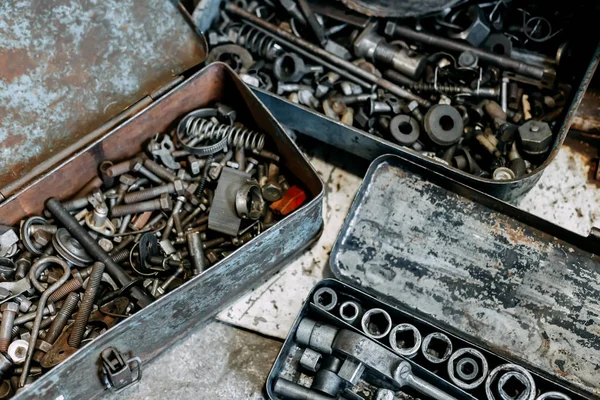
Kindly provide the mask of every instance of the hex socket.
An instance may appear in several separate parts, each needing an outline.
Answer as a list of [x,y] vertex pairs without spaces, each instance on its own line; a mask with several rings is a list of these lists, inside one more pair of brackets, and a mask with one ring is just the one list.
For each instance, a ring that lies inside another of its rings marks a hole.
[[323,287],[314,292],[313,299],[314,303],[321,308],[327,311],[333,310],[337,304],[337,296],[336,292],[332,289],[327,287]]
[[448,336],[439,332],[435,332],[426,336],[423,340],[421,348],[423,354],[428,361],[435,364],[443,363],[448,360],[453,350],[452,342]]
[[339,314],[341,318],[349,324],[353,324],[359,317],[362,312],[362,308],[357,302],[351,301],[346,301],[340,305],[339,310]]
[[422,343],[422,336],[418,329],[413,325],[407,323],[403,323],[395,326],[391,331],[389,337],[391,348],[398,354],[405,357],[410,358],[414,357],[418,353]]
[[384,338],[390,331],[392,327],[392,321],[388,312],[380,308],[374,308],[365,312],[361,321],[361,325],[364,333],[371,338],[378,339]]

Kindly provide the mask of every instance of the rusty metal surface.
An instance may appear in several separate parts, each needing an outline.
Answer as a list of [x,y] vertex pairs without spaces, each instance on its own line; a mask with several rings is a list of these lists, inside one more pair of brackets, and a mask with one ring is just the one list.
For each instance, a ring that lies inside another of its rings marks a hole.
[[535,370],[566,381],[574,388],[600,395],[600,272],[599,241],[592,236],[580,236],[395,156],[384,156],[372,163],[331,254],[330,265],[336,277],[394,304],[436,321],[450,331],[467,333],[479,345],[488,346],[502,355],[532,366]]
[[388,18],[393,17],[412,17],[421,16],[426,14],[443,10],[445,8],[454,6],[460,0],[341,0],[348,8],[369,16],[376,16]]
[[0,3],[0,171],[0,187],[22,176],[34,166],[81,138],[129,106],[168,82],[176,75],[205,59],[206,50],[171,2],[162,0],[153,0],[142,2],[131,0],[84,1],[66,0],[8,0]]
[[104,159],[126,159],[140,150],[144,141],[152,136],[153,132],[165,130],[178,118],[190,111],[216,101],[225,101],[237,110],[238,117],[246,125],[268,135],[281,155],[284,165],[307,190],[309,202],[236,251],[230,256],[150,305],[96,339],[15,397],[19,399],[43,397],[73,399],[90,398],[102,392],[103,386],[97,374],[98,356],[104,347],[113,346],[125,353],[139,356],[144,362],[153,358],[192,329],[244,293],[259,284],[312,242],[318,235],[322,225],[322,209],[323,183],[295,144],[252,93],[225,64],[215,63],[195,74],[155,102],[149,107],[69,159],[20,192],[18,196],[0,205],[0,221],[13,224],[21,215],[41,212],[45,199],[59,193],[61,198],[68,197],[93,176],[100,161]]

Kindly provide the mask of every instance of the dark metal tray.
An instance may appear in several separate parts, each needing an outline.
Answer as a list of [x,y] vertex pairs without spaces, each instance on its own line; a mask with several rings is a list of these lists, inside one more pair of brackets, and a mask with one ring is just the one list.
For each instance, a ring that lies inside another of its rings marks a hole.
[[548,376],[565,381],[576,391],[600,395],[600,239],[596,228],[587,238],[573,233],[400,157],[390,155],[378,158],[371,165],[331,253],[330,266],[335,276],[344,282],[360,288],[382,300],[436,323],[451,332],[468,336],[471,341]]
[[[364,336],[361,326],[361,317],[367,310],[376,308],[385,310],[391,316],[392,326],[402,323],[411,324],[419,330],[422,338],[431,333],[438,332],[447,335],[451,342],[453,350],[468,348],[478,350],[486,360],[488,372],[512,361],[485,348],[477,346],[460,336],[447,331],[426,319],[416,317],[409,311],[393,306],[354,287],[335,279],[327,279],[321,281],[312,289],[296,319],[276,359],[267,379],[266,388],[270,399],[281,399],[274,391],[275,382],[280,378],[293,381],[299,381],[306,385],[311,379],[310,374],[299,365],[299,360],[305,347],[298,343],[296,335],[300,322],[306,318],[337,328],[339,333],[343,330],[354,332]],[[452,359],[439,364],[429,363],[420,351],[414,356],[406,359],[411,365],[412,372],[421,379],[431,384],[458,399],[473,400],[486,398],[484,381],[474,388],[461,389],[453,384],[449,378],[447,365]],[[316,295],[323,288],[331,289],[338,295],[335,302],[339,305],[349,300],[361,305],[361,310],[357,319],[353,322],[344,321],[341,317],[340,306],[327,310],[318,305]],[[367,364],[365,373],[354,389],[371,399],[375,397],[372,392],[379,387],[394,388],[391,384],[380,378],[374,380],[380,374]],[[589,397],[572,392],[553,379],[533,373],[532,376],[538,393],[559,392],[566,394],[572,399],[582,400]],[[389,334],[379,339],[369,339],[393,353]],[[341,340],[338,335],[335,344],[344,343],[356,353],[361,353],[347,337]],[[378,356],[362,352],[364,359]],[[343,357],[343,352],[333,350],[334,355]],[[411,393],[411,389],[404,387],[402,391]],[[478,374],[482,374],[482,366]]]
[[13,224],[24,216],[41,212],[46,198],[53,196],[63,199],[72,195],[96,174],[99,163],[106,159],[117,160],[129,158],[141,150],[144,141],[168,128],[178,117],[216,101],[224,101],[236,109],[239,118],[248,126],[265,133],[271,138],[286,167],[307,190],[308,200],[306,204],[211,268],[148,306],[103,334],[21,392],[15,398],[44,398],[85,399],[97,395],[105,388],[99,377],[98,361],[101,351],[110,345],[126,354],[140,357],[143,362],[152,359],[189,331],[283,266],[285,262],[309,245],[319,235],[322,224],[322,207],[323,183],[304,156],[272,115],[225,64],[217,63],[205,68],[166,93],[152,104],[104,135],[91,141],[80,150],[65,159],[0,205],[0,223]]

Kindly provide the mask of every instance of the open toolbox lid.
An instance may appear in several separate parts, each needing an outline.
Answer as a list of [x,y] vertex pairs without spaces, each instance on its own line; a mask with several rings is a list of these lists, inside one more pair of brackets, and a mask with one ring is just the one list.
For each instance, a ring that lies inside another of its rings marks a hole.
[[62,159],[74,153],[88,137],[92,140],[148,104],[160,94],[157,90],[170,84],[178,74],[204,61],[207,52],[206,43],[185,21],[174,1],[152,0],[143,2],[132,0],[110,0],[98,2],[82,2],[74,0],[52,0],[46,1],[26,0],[21,2],[9,1],[0,4],[0,138],[0,201],[8,197]]
[[473,341],[534,369],[566,380],[576,389],[600,395],[600,245],[596,229],[587,237],[580,236],[397,156],[387,155],[378,158],[372,163],[358,192],[330,256],[330,268],[338,279],[362,289],[383,300],[435,322],[451,331],[468,335]]

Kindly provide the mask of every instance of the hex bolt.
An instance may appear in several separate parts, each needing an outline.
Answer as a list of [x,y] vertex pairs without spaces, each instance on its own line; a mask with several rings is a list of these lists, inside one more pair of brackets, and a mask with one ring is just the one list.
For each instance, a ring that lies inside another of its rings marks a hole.
[[149,200],[158,197],[163,194],[172,194],[176,193],[180,195],[184,193],[185,187],[183,181],[179,180],[175,180],[172,182],[170,182],[164,185],[156,186],[146,189],[134,192],[131,192],[124,195],[123,201],[128,204],[141,202]]
[[77,271],[72,271],[73,278],[65,283],[54,292],[49,298],[49,301],[56,302],[62,299],[70,293],[75,292],[83,286],[83,282],[88,278],[91,272],[92,267],[88,267]]
[[150,211],[155,211],[159,210],[168,211],[172,209],[172,201],[167,194],[162,194],[159,199],[150,200],[137,203],[128,204],[115,206],[111,211],[113,217],[118,217],[129,214],[136,214],[145,212]]
[[16,264],[15,279],[20,280],[26,276],[32,264],[31,258],[33,258],[29,252],[23,252],[17,260],[15,264]]
[[173,274],[166,278],[164,282],[160,285],[158,287],[156,291],[159,296],[162,296],[166,291],[170,284],[178,277],[182,274],[184,273],[185,269],[181,266],[179,266]]
[[[74,311],[80,299],[79,294],[71,292],[66,299],[57,314],[56,317],[48,329],[43,341],[50,345],[52,345],[60,335]],[[33,356],[33,358],[36,362],[40,361],[47,351],[43,350],[48,346],[42,345],[36,351]]]
[[281,186],[278,181],[279,169],[278,165],[274,163],[270,163],[268,169],[268,173],[267,180],[265,184],[262,188],[262,194],[264,199],[271,202],[281,199],[283,193]]
[[140,158],[137,158],[132,161],[132,167],[131,169],[136,172],[138,172],[143,175],[151,181],[156,182],[154,183],[162,184],[164,183],[162,179],[161,179],[156,175],[147,169],[144,165],[144,161]]
[[423,114],[420,112],[419,107],[419,103],[415,101],[412,101],[405,105],[404,109],[403,107],[403,112],[411,114],[411,115],[420,122],[424,121],[423,120]]
[[[130,276],[116,263],[112,259],[77,221],[61,204],[57,199],[51,198],[46,201],[46,207],[55,218],[61,223],[92,257],[105,264],[109,274],[115,280],[122,286],[128,285],[132,280]],[[146,294],[143,290],[136,286],[132,286],[129,292],[131,296],[135,299],[140,307],[144,307],[152,302],[152,298]]]
[[15,318],[19,310],[19,305],[14,302],[9,302],[2,304],[0,309],[2,312],[2,320],[0,326],[0,351],[6,352],[10,344],[12,335],[12,331]]
[[[164,237],[168,237],[170,234],[173,227],[175,223],[175,216],[178,215],[182,208],[185,201],[185,197],[181,196],[178,196],[174,206],[173,207],[172,212],[163,231],[163,233]],[[180,227],[180,232],[181,230],[181,225]]]
[[378,97],[376,93],[370,93],[368,94],[349,95],[339,96],[333,96],[330,100],[337,102],[347,105],[349,105],[366,102],[367,101],[374,100]]
[[149,171],[161,178],[167,181],[174,182],[177,178],[176,173],[170,169],[167,168],[150,159],[145,159],[143,162],[143,166]]
[[70,335],[68,341],[69,346],[75,348],[79,348],[84,335],[89,318],[93,308],[94,302],[106,265],[100,262],[95,262],[93,266],[87,286],[85,291]]
[[204,271],[207,267],[204,258],[204,254],[202,249],[202,245],[201,236],[199,232],[188,232],[186,235],[188,246],[189,254],[192,259],[193,263],[193,274],[198,275]]

